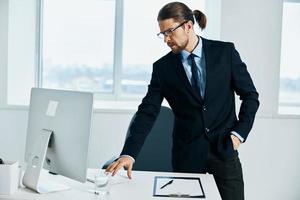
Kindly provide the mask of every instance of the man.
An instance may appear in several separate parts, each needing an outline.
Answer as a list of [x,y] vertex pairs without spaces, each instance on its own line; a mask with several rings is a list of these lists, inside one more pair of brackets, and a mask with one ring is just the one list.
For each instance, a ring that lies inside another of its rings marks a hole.
[[[175,122],[173,136],[172,163],[174,171],[179,172],[209,173],[213,174],[222,199],[244,199],[244,187],[242,169],[237,150],[241,142],[245,142],[253,124],[256,112],[259,106],[258,95],[245,64],[241,60],[232,43],[204,39],[196,35],[193,27],[196,20],[202,30],[206,25],[206,16],[199,10],[191,11],[186,5],[179,2],[174,2],[166,5],[159,11],[158,20],[160,30],[159,34],[171,49],[169,53],[154,63],[151,81],[147,93],[139,107],[135,119],[130,128],[130,134],[125,143],[120,157],[107,168],[107,172],[112,172],[114,176],[118,170],[123,167],[127,168],[128,177],[131,178],[131,172],[134,161],[138,154],[159,112],[163,97],[167,100],[175,115]],[[236,117],[234,92],[241,97],[242,102],[238,118]]]

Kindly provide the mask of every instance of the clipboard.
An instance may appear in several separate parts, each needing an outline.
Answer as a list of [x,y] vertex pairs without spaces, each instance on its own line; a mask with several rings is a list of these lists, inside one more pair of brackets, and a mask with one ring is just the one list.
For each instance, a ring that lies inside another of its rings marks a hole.
[[[155,197],[165,197],[186,198],[205,198],[205,194],[202,186],[200,178],[196,177],[179,177],[159,176],[155,176],[154,180],[153,195]],[[172,183],[171,184],[168,182],[172,181]]]

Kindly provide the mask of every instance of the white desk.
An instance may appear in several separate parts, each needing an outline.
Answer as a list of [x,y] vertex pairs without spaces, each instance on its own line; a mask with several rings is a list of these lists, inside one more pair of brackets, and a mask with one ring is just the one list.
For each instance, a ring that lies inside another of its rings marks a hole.
[[[191,200],[191,198],[182,198],[160,197],[153,197],[154,176],[161,176],[196,177],[200,178],[204,192],[206,197],[205,200],[222,200],[217,189],[213,176],[208,174],[197,174],[177,173],[155,172],[137,171],[133,171],[133,177],[131,180],[127,178],[125,171],[121,171],[113,178],[110,193],[110,194],[106,196],[107,200],[172,200],[180,199],[185,200]],[[0,195],[1,200],[72,200],[79,200],[100,199],[98,196],[88,191],[94,189],[93,183],[88,182],[84,183],[80,183],[64,177],[60,176],[54,176],[49,174],[45,174],[45,176],[49,176],[49,179],[68,185],[72,187],[70,190],[52,193],[44,194],[38,194],[30,190],[25,188],[21,188],[16,192],[12,195]],[[88,174],[90,175],[95,173],[95,170],[89,169]]]

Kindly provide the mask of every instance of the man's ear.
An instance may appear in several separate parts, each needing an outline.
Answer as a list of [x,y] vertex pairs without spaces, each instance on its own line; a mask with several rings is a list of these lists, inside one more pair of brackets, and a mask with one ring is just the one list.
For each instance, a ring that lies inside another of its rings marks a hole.
[[193,26],[192,21],[189,21],[185,24],[187,24],[188,31],[192,30],[193,28]]

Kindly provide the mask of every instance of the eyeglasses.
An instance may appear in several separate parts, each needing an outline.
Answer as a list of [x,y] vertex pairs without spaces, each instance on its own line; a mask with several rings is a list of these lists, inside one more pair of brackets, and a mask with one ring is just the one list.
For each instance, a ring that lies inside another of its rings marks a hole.
[[171,36],[173,32],[184,24],[188,22],[186,21],[183,22],[177,26],[173,28],[167,30],[159,33],[157,35],[160,39],[164,39],[164,37]]

